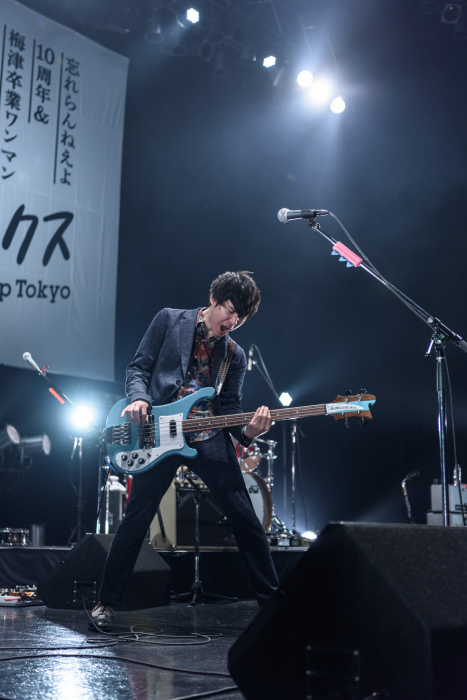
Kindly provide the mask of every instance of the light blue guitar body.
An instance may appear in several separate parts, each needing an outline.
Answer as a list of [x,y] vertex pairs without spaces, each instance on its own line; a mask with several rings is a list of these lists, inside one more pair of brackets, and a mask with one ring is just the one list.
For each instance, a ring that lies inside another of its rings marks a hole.
[[197,457],[197,451],[186,444],[182,428],[182,422],[187,419],[192,407],[204,399],[212,399],[215,394],[215,388],[208,387],[199,390],[175,402],[160,406],[154,406],[149,417],[149,422],[140,425],[131,423],[126,413],[121,419],[122,410],[129,404],[128,398],[117,402],[110,411],[106,422],[105,437],[108,456],[113,466],[118,470],[126,474],[132,474],[145,472],[170,455],[178,455],[182,458],[191,459]]

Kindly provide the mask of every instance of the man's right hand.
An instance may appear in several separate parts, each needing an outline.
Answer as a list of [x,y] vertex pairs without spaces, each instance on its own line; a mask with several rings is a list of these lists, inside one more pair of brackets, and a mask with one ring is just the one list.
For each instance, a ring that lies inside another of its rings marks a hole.
[[121,415],[122,419],[126,413],[127,414],[131,422],[139,424],[147,422],[148,418],[148,413],[150,413],[150,409],[147,402],[140,400],[136,400],[130,404],[122,411]]

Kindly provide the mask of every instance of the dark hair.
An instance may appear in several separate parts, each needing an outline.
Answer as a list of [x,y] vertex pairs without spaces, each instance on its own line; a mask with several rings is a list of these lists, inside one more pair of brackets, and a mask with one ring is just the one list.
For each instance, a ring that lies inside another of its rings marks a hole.
[[215,279],[211,284],[210,293],[216,305],[221,305],[230,301],[239,317],[247,319],[254,315],[258,309],[261,298],[260,292],[255,282],[250,275],[254,273],[246,271],[241,271],[237,272],[225,272]]

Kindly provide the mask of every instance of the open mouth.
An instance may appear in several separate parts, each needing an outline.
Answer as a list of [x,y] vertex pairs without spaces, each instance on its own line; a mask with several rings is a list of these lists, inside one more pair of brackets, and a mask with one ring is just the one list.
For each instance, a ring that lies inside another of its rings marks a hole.
[[223,325],[220,326],[221,332],[225,334],[225,333],[229,332],[230,328],[230,327]]

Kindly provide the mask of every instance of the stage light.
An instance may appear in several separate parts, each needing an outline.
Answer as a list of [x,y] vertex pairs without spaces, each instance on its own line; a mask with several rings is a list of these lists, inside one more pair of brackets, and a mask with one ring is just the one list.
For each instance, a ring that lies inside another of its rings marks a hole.
[[284,392],[279,396],[279,400],[282,405],[287,407],[288,406],[292,403],[292,398],[288,392]]
[[247,39],[243,45],[240,51],[239,64],[243,66],[250,66],[255,63],[257,59],[256,52],[253,41],[251,39]]
[[200,17],[199,13],[196,9],[192,8],[189,8],[186,13],[186,17],[188,21],[194,24],[198,22]]
[[311,102],[321,105],[328,103],[332,97],[333,87],[330,81],[324,78],[320,78],[315,81],[307,94]]
[[331,101],[330,105],[330,109],[333,113],[338,114],[342,113],[346,108],[346,104],[342,97],[336,97]]
[[263,62],[263,66],[267,68],[272,67],[276,64],[276,57],[275,57],[271,55],[271,56],[264,58]]
[[147,42],[152,43],[161,43],[164,39],[160,23],[159,23],[151,18],[148,23],[148,30],[144,37]]
[[317,533],[313,531],[307,531],[303,533],[302,534],[302,538],[304,538],[313,541],[317,539]]
[[459,22],[462,12],[462,5],[458,4],[445,4],[441,16],[441,22],[449,24],[456,24]]
[[71,415],[71,421],[75,428],[81,430],[85,430],[92,427],[92,423],[94,418],[94,411],[88,406],[83,405],[75,407],[75,408]]
[[313,82],[314,77],[310,70],[303,70],[298,73],[297,78],[297,82],[299,86],[303,88],[310,87]]
[[11,446],[18,445],[20,441],[20,436],[17,430],[10,424],[6,424],[3,430],[0,431],[0,452]]
[[42,435],[22,438],[21,439],[18,445],[20,449],[29,454],[42,452],[46,455],[49,455],[51,451],[51,442],[49,437],[45,434]]

